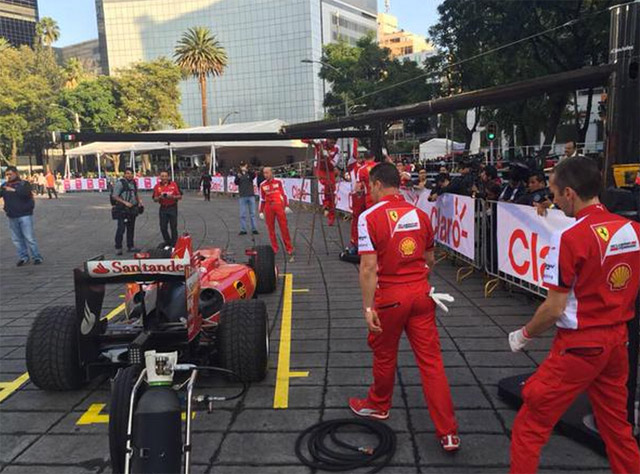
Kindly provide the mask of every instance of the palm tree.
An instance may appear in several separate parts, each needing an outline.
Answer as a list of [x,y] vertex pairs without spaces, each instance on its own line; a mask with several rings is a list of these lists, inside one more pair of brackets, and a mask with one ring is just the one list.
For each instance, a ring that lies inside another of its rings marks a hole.
[[207,95],[206,86],[207,76],[221,76],[228,63],[228,58],[225,50],[207,27],[193,27],[183,34],[176,47],[174,57],[178,65],[185,73],[197,78],[199,82],[201,96],[202,118],[203,127],[207,125]]
[[64,79],[65,81],[64,87],[70,89],[74,88],[84,79],[86,75],[83,64],[78,58],[72,57],[66,63],[63,68]]
[[36,24],[36,38],[39,43],[47,46],[51,49],[53,43],[59,39],[60,35],[60,31],[59,27],[57,23],[53,18],[49,17],[44,17]]

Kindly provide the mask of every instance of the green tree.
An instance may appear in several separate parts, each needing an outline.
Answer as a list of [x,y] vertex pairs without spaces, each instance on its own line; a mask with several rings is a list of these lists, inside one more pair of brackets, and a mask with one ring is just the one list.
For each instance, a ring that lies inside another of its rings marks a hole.
[[81,81],[75,89],[63,89],[59,94],[55,103],[62,107],[53,107],[50,113],[49,131],[62,130],[73,130],[76,126],[74,119],[69,110],[78,114],[80,121],[80,129],[101,132],[113,130],[117,117],[116,100],[114,96],[113,83],[109,78],[103,76],[92,80]]
[[[430,29],[430,36],[442,53],[430,61],[433,67],[445,69],[442,92],[443,96],[579,68],[588,65],[598,64],[606,60],[609,15],[607,9],[618,0],[566,0],[562,2],[541,2],[534,0],[521,0],[517,2],[497,2],[493,0],[477,0],[473,2],[462,2],[455,0],[445,0],[438,8],[440,16],[438,23]],[[540,96],[494,108],[484,110],[484,119],[495,118],[508,136],[515,126],[520,144],[533,144],[540,131],[544,132],[546,146],[541,153],[546,153],[565,111],[570,94],[558,94],[550,96]],[[499,51],[481,56],[481,54],[502,46]],[[585,126],[576,138],[584,140]],[[463,120],[457,120],[458,125],[466,127]],[[536,36],[526,41],[519,41],[530,36]],[[516,41],[513,46],[502,47]],[[451,68],[446,66],[459,63]]]
[[36,42],[43,45],[48,47],[51,51],[52,44],[58,40],[60,36],[60,31],[59,27],[57,23],[53,18],[49,17],[43,17],[36,25]]
[[182,77],[180,69],[171,61],[165,58],[160,58],[153,61],[137,63],[129,68],[117,71],[116,76],[107,80],[111,80],[116,107],[118,113],[112,128],[118,131],[128,132],[151,131],[166,128],[177,128],[185,126],[178,109],[180,98],[179,84]]
[[207,126],[207,78],[209,75],[214,76],[221,76],[228,64],[228,58],[225,50],[208,28],[202,27],[194,27],[185,32],[179,41],[175,49],[174,57],[176,62],[185,73],[197,78],[199,84],[201,96],[202,120],[202,125]]

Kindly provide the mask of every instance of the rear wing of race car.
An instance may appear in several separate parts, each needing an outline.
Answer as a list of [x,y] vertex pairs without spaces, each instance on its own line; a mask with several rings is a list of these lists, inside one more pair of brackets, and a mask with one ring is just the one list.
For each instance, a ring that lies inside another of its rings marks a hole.
[[100,258],[87,261],[84,266],[84,271],[86,278],[93,280],[93,284],[125,283],[140,282],[185,281],[185,272],[193,269],[190,258],[187,254],[184,258],[162,258],[158,259],[144,258],[105,260]]

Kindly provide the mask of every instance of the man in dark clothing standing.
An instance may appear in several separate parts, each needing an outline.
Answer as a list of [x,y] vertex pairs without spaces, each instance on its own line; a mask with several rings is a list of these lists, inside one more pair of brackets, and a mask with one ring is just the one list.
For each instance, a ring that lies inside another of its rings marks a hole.
[[125,230],[127,234],[127,245],[128,251],[134,253],[140,251],[134,245],[134,237],[135,221],[142,208],[142,203],[139,197],[134,175],[132,168],[126,168],[124,178],[119,179],[115,182],[112,198],[115,203],[115,213],[114,217],[117,221],[117,229],[115,237],[115,246],[117,255],[123,255],[122,247]]
[[[183,194],[180,188],[176,182],[170,180],[168,171],[162,171],[160,174],[160,182],[155,185],[153,192],[153,200],[160,204],[159,214],[160,228],[164,240],[164,244],[171,247],[175,246],[177,239],[177,229],[178,201],[182,199]],[[169,234],[169,227],[171,231]]]
[[200,181],[200,183],[202,187],[204,199],[206,201],[210,201],[210,193],[212,180],[212,176],[207,172],[205,171],[202,175]]
[[0,195],[4,200],[4,209],[8,217],[12,240],[17,249],[19,259],[16,266],[22,266],[29,263],[29,250],[35,266],[42,263],[43,259],[40,253],[34,236],[33,219],[33,212],[35,203],[32,192],[32,187],[28,181],[21,180],[16,167],[10,165],[6,171],[6,181],[0,189]]
[[531,206],[546,200],[549,194],[549,192],[546,186],[546,177],[543,171],[537,171],[530,175],[528,182],[528,192],[516,200],[516,203],[519,204]]
[[247,227],[246,223],[247,217],[247,210],[249,213],[252,231],[254,235],[258,234],[255,221],[255,203],[254,182],[255,174],[253,171],[249,171],[247,164],[243,162],[240,166],[240,171],[236,176],[234,182],[237,187],[238,185],[240,212],[240,220],[241,230],[238,235],[247,235]]

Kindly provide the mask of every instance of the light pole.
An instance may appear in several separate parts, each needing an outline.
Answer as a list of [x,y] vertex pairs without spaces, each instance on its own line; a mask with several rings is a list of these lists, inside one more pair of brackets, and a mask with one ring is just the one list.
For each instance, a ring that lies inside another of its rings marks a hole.
[[220,119],[219,117],[219,126],[220,126],[225,124],[227,119],[232,115],[239,114],[239,112],[237,111],[233,111],[228,113],[227,113],[224,118]]
[[[78,113],[64,106],[60,105],[56,103],[52,103],[49,107],[57,107],[67,111],[74,116],[75,127],[75,131],[79,133],[80,131],[80,118]],[[70,172],[70,166],[69,161],[66,154],[65,142],[63,139],[61,143],[62,147],[63,158],[65,162],[65,174],[68,179]],[[77,171],[77,159],[76,161],[76,173]],[[79,147],[82,143],[78,143]]]
[[54,103],[53,103],[49,106],[56,107],[57,107],[65,110],[69,112],[74,116],[75,126],[75,130],[76,132],[80,132],[80,118],[78,113],[64,106]]
[[[346,78],[346,74],[342,71],[334,66],[323,61],[319,60],[303,59],[300,63],[311,64],[316,63],[327,67],[333,70],[339,74]],[[349,112],[348,97],[346,93],[341,94],[344,104],[345,116],[349,116]],[[324,79],[323,81],[323,92],[326,97],[326,91],[324,91]]]

